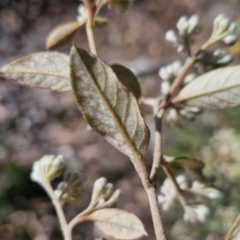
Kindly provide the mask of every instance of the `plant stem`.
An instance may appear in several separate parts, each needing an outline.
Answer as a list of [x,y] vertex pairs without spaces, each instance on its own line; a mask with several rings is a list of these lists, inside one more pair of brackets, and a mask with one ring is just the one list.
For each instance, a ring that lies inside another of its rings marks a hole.
[[238,227],[240,227],[240,215],[239,215],[234,222],[227,234],[225,238],[225,240],[232,240]]
[[72,240],[71,232],[68,226],[63,210],[61,204],[59,200],[56,196],[54,191],[53,191],[52,187],[49,182],[48,182],[44,184],[44,187],[46,191],[51,199],[54,207],[55,209],[56,210],[60,225],[64,239],[65,240]]
[[162,119],[164,112],[164,110],[159,116],[158,111],[159,103],[155,101],[155,103],[153,106],[154,117],[155,123],[155,138],[154,149],[153,158],[153,162],[150,175],[150,179],[157,185],[157,178],[159,169],[162,159]]
[[92,4],[90,0],[82,0],[87,8],[88,16],[86,27],[87,36],[90,49],[93,54],[97,56],[97,50],[94,35],[94,20],[96,12],[96,6]]
[[156,240],[166,240],[162,223],[161,214],[160,216],[160,211],[157,199],[157,195],[155,186],[156,184],[152,182],[149,178],[146,168],[145,164],[143,163],[142,159],[139,158],[135,160],[137,161],[132,161],[137,172],[142,182],[143,187],[147,194],[149,202],[152,219],[155,233],[156,237]]

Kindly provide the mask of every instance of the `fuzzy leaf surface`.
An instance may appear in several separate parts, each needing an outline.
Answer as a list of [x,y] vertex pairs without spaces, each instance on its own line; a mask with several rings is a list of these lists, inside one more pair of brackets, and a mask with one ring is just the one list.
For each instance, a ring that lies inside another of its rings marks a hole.
[[126,87],[128,88],[128,90],[132,92],[138,100],[141,96],[141,87],[137,78],[132,71],[125,67],[121,65],[117,64],[110,65],[117,76],[119,81]]
[[69,79],[69,58],[66,54],[55,52],[40,52],[42,53],[37,53],[21,58],[10,63],[4,66],[0,71],[1,75],[6,78],[20,84],[32,87],[49,89],[59,91],[64,91],[71,90],[71,87]]
[[142,223],[139,218],[132,214],[124,211],[123,210],[113,209],[109,208],[111,209],[107,209],[97,210],[87,217],[89,220],[93,221],[97,228],[98,228],[106,234],[118,239],[133,239],[141,237],[145,235],[146,236],[147,234]]
[[175,99],[173,99],[173,103],[185,102],[189,105],[200,106],[198,107],[217,109],[232,107],[240,104],[240,66],[233,66],[235,67],[230,67],[218,69],[202,75],[194,80],[189,84],[183,88]]
[[83,49],[73,47],[70,56],[71,82],[74,94],[82,112],[86,120],[91,127],[105,137],[107,141],[132,159],[138,158],[139,155],[143,156],[147,149],[149,141],[149,131],[140,112],[138,104],[136,99],[130,91],[124,87],[118,79],[112,68],[96,57]]
[[46,41],[46,48],[51,50],[59,48],[64,46],[71,42],[73,39],[73,38],[79,29],[86,22],[84,21],[80,23],[75,21],[72,22],[69,22],[61,24],[55,27],[48,35]]

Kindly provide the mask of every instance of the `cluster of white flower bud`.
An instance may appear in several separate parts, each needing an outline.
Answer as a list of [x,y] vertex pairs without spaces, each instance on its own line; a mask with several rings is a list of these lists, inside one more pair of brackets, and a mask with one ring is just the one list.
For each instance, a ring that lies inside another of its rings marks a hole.
[[34,163],[32,168],[31,177],[32,181],[34,181],[42,185],[47,182],[47,183],[62,174],[62,172],[64,165],[64,160],[62,155],[56,155],[58,156],[52,155],[45,155],[40,159],[35,162]]
[[74,171],[67,170],[64,174],[64,181],[59,184],[58,185],[56,191],[55,189],[55,194],[57,195],[59,199],[62,204],[68,202],[75,201],[80,196],[83,185],[87,178],[87,177],[85,174],[77,172],[72,172]]
[[198,15],[195,14],[188,18],[186,17],[188,16],[184,16],[180,17],[180,18],[177,23],[177,27],[178,29],[179,35],[184,36],[190,36],[190,35],[199,33],[200,30],[199,25],[199,19]]
[[[205,198],[212,199],[217,199],[221,197],[222,193],[218,190],[214,188],[206,186],[206,185],[197,181],[193,182],[191,187],[189,187],[189,183],[185,175],[176,176],[176,180],[179,186],[182,191],[182,197],[184,197],[186,204],[183,205],[184,211],[184,219],[189,222],[196,223],[197,221],[201,222],[205,222],[206,218],[209,213],[209,208],[205,205],[199,201],[199,197],[203,199]],[[180,201],[178,199],[178,194],[175,189],[172,182],[168,179],[166,179],[160,189],[160,194],[158,197],[158,201],[164,211],[169,211],[175,206],[180,205]]]
[[86,19],[88,13],[86,8],[84,4],[80,4],[78,7],[77,11],[78,13],[76,17],[76,20],[79,22],[81,22]]
[[121,193],[122,192],[118,189],[114,191],[114,187],[112,183],[107,183],[107,179],[103,177],[102,177],[95,181],[93,189],[91,201],[90,206],[96,210],[96,209],[103,208],[116,207],[117,203]]
[[182,65],[180,61],[177,60],[172,63],[163,67],[161,67],[159,71],[159,75],[163,81],[162,80],[161,87],[161,92],[163,95],[167,95],[169,91],[171,83],[177,76],[180,72],[182,68]]
[[[185,49],[185,45],[186,43],[184,39],[188,38],[189,40],[192,35],[199,33],[200,29],[199,24],[199,19],[198,15],[194,14],[189,18],[186,17],[188,16],[181,16],[176,25],[178,30],[178,35],[175,30],[171,29],[168,30],[165,35],[165,39],[175,47],[179,53],[184,51]],[[179,37],[180,35],[183,39],[179,39],[181,38]]]
[[167,113],[166,116],[166,121],[170,123],[177,124],[177,125],[181,123],[182,118],[185,118],[189,120],[194,120],[198,114],[199,115],[202,111],[202,109],[198,107],[193,107],[183,106],[185,107],[177,108],[170,108]]
[[216,37],[224,43],[229,46],[231,46],[235,44],[237,40],[237,37],[236,32],[237,26],[235,22],[231,22],[224,14],[221,14],[217,16],[214,21],[214,26],[213,33],[211,38],[215,38]]
[[199,204],[197,205],[188,205],[184,206],[184,220],[193,224],[198,223],[196,222],[200,222],[202,223],[206,222],[208,216],[210,212],[210,208],[203,204]]

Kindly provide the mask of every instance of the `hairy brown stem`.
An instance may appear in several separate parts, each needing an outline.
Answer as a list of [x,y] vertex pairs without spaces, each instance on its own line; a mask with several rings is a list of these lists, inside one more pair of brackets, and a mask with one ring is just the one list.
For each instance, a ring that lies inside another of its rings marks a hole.
[[[155,234],[156,236],[156,240],[166,240],[162,223],[159,206],[157,198],[156,188],[154,182],[153,184],[149,178],[146,168],[142,160],[140,162],[140,159],[135,160],[137,161],[132,161],[138,164],[135,164],[134,165],[136,170],[142,182],[144,188],[147,194],[149,202],[152,219],[154,227]],[[142,162],[142,164],[140,164],[138,163]]]
[[225,240],[232,240],[236,233],[237,228],[240,227],[240,215],[239,215],[234,222],[227,234],[225,238]]
[[60,228],[61,226],[62,233],[64,237],[64,240],[72,240],[71,231],[68,226],[61,204],[50,184],[51,183],[47,183],[43,186],[51,199],[57,213],[58,218],[60,223]]

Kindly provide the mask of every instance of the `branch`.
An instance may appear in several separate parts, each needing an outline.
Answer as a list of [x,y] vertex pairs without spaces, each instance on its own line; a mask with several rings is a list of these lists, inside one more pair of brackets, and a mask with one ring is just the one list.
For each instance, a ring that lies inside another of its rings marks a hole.
[[97,52],[95,40],[94,33],[94,20],[96,12],[97,11],[96,6],[91,3],[91,0],[82,0],[84,3],[87,9],[88,17],[86,26],[86,30],[88,39],[89,46],[92,53],[97,56]]
[[59,221],[63,236],[64,236],[64,240],[72,240],[71,231],[68,226],[65,216],[63,211],[62,206],[59,200],[55,194],[54,189],[53,191],[52,187],[49,182],[47,184],[46,182],[43,186],[51,199],[58,216]]
[[225,238],[225,240],[232,240],[238,227],[240,227],[240,215],[239,215],[234,222],[232,226],[228,232]]

